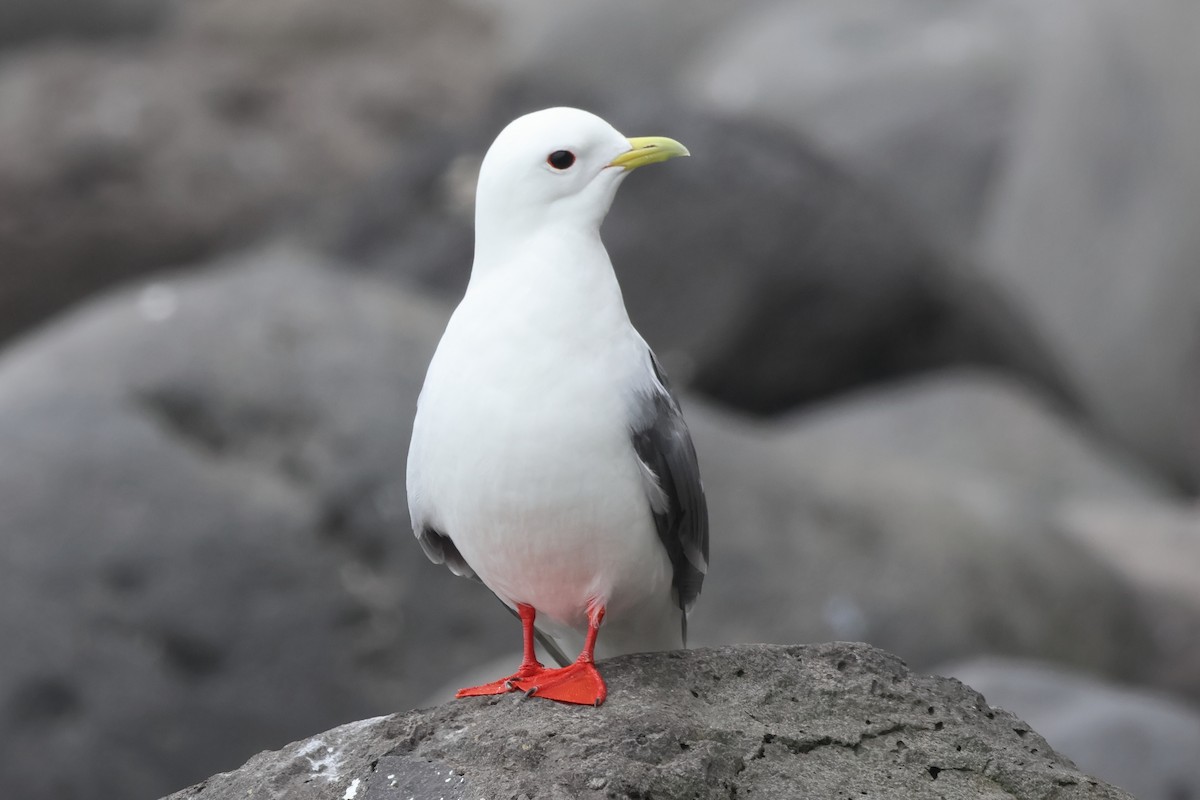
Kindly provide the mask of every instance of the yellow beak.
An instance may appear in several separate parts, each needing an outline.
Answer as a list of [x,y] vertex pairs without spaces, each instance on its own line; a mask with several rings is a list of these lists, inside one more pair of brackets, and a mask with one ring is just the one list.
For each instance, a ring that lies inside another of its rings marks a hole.
[[644,165],[661,162],[677,157],[690,155],[689,151],[680,143],[672,139],[664,137],[638,137],[629,139],[630,150],[618,156],[610,162],[609,166],[620,167],[631,170]]

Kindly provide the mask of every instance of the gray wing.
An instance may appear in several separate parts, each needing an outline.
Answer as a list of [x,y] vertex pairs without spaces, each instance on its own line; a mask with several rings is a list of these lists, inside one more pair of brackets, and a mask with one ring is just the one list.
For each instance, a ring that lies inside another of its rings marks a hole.
[[651,508],[659,537],[669,556],[673,569],[673,584],[682,614],[682,626],[685,646],[687,615],[699,595],[708,566],[709,534],[706,500],[701,482],[695,449],[678,403],[671,390],[664,371],[652,351],[646,348],[655,381],[639,399],[639,411],[631,430],[631,439],[641,465]]

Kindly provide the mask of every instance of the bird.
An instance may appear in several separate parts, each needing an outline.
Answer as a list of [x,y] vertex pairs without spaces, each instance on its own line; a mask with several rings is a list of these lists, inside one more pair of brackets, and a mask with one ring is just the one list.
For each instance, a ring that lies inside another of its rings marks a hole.
[[[631,322],[599,229],[622,182],[634,169],[690,154],[681,143],[665,137],[627,138],[600,117],[583,110],[558,106],[520,116],[502,129],[481,162],[476,190],[474,255],[470,279],[433,355],[417,404],[406,472],[408,501],[414,534],[428,559],[484,584],[521,620],[524,658],[514,674],[457,692],[458,698],[516,691],[565,703],[599,706],[608,694],[594,661],[616,654],[686,648],[687,619],[708,571],[708,510],[692,439],[663,367]],[[540,640],[560,666],[549,669],[538,661],[534,639]],[[576,649],[580,655],[571,662],[564,653]]]

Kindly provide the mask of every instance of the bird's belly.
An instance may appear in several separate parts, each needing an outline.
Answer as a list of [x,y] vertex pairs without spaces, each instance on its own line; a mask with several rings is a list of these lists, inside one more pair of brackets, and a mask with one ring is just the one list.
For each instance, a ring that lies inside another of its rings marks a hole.
[[640,472],[618,409],[592,401],[585,410],[565,399],[512,392],[508,397],[485,393],[458,398],[456,413],[439,416],[455,420],[453,431],[431,432],[444,445],[428,455],[428,466],[442,476],[434,502],[443,512],[443,523],[464,558],[488,587],[509,604],[527,603],[560,625],[577,629],[585,627],[589,602],[603,603],[614,616],[653,597],[669,595],[671,576],[669,560],[658,539]]
[[606,608],[611,619],[619,619],[653,595],[668,595],[670,586],[669,563],[649,521],[649,514],[630,513],[636,506],[619,509],[614,502],[609,513],[589,514],[572,505],[555,506],[549,503],[535,510],[519,514],[487,513],[485,506],[472,529],[475,533],[464,537],[467,563],[480,563],[479,576],[497,595],[511,604],[524,603],[534,606],[543,622],[547,617],[566,627],[582,631],[586,626],[588,609],[593,603]]

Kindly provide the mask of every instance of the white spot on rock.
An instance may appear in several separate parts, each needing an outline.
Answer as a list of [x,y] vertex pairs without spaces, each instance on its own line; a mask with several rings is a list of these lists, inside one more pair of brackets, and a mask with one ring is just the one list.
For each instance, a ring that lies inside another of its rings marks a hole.
[[354,778],[346,790],[343,796],[343,800],[354,800],[358,793],[358,789],[362,779]]
[[305,758],[309,763],[312,772],[321,774],[326,780],[331,782],[338,779],[340,762],[339,752],[320,739],[314,739],[303,744],[297,751],[297,756]]

